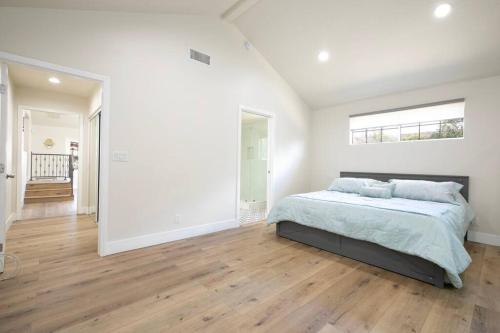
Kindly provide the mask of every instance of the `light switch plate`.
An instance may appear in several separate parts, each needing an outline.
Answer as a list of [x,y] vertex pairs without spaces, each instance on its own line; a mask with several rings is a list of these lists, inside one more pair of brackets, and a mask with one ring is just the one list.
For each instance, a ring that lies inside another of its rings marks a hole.
[[113,161],[126,162],[128,161],[128,151],[113,151],[112,155],[112,159]]
[[128,160],[128,151],[121,151],[119,155],[119,160],[123,162],[127,162]]

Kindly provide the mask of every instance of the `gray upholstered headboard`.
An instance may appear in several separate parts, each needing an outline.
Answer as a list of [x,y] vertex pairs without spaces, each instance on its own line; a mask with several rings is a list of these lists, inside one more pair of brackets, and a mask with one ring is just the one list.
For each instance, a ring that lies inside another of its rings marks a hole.
[[354,172],[340,172],[340,177],[365,178],[369,178],[378,180],[383,181],[387,181],[390,179],[400,179],[423,180],[434,181],[439,182],[452,181],[463,185],[461,193],[468,202],[469,198],[469,176],[458,176],[436,175],[409,174],[387,173]]

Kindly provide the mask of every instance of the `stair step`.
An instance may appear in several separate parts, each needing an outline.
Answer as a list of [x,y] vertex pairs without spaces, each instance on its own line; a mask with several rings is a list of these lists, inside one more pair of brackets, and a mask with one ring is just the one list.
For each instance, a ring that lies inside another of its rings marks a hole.
[[71,183],[38,183],[34,184],[27,184],[26,186],[26,190],[33,190],[52,189],[67,189],[67,188],[71,189]]
[[33,189],[27,190],[25,191],[25,195],[26,197],[39,196],[43,196],[64,195],[71,195],[72,193],[72,189],[70,188],[54,188],[52,189]]
[[70,201],[74,199],[73,195],[55,195],[43,196],[37,195],[39,196],[26,196],[24,200],[25,203],[34,203],[47,202],[66,201]]

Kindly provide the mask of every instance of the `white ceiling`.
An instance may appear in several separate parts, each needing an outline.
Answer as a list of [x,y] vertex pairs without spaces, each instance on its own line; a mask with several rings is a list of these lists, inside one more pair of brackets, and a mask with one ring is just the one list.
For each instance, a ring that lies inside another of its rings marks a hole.
[[[354,1],[334,0],[261,0],[233,22],[242,32],[313,109],[324,107],[349,101],[465,79],[489,76],[500,74],[500,0],[448,0],[454,6],[450,16],[439,21],[432,14],[434,7],[440,1],[428,0],[358,0]],[[322,48],[330,51],[330,62],[322,63],[317,62],[317,54]]]
[[[69,75],[47,71],[32,67],[13,63],[9,63],[8,66],[9,74],[15,86],[32,88],[41,90],[62,93],[80,97],[89,98],[98,86],[98,82]],[[51,77],[57,77],[62,82],[57,85],[52,84],[47,80]]]
[[[454,6],[451,15],[438,21],[432,14],[434,8],[441,0],[241,0],[81,0],[0,0],[0,6],[28,6],[32,7],[189,14],[221,16],[234,23],[257,49],[313,109],[325,107],[350,101],[466,79],[490,76],[500,74],[500,0],[446,0]],[[331,54],[329,63],[320,63],[316,60],[319,50],[328,50]]]
[[44,126],[62,127],[71,128],[79,128],[79,115],[72,113],[58,113],[52,112],[34,111],[30,111],[31,120],[33,125]]
[[135,12],[154,13],[186,14],[199,15],[220,16],[228,9],[239,1],[237,0],[0,0],[0,6],[47,8],[107,11]]

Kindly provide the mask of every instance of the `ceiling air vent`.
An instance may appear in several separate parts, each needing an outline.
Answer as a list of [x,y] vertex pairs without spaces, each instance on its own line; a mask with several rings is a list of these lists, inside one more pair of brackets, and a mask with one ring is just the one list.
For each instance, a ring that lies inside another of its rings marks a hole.
[[208,65],[210,65],[210,56],[195,50],[191,49],[190,50],[190,58],[194,60],[199,61]]

